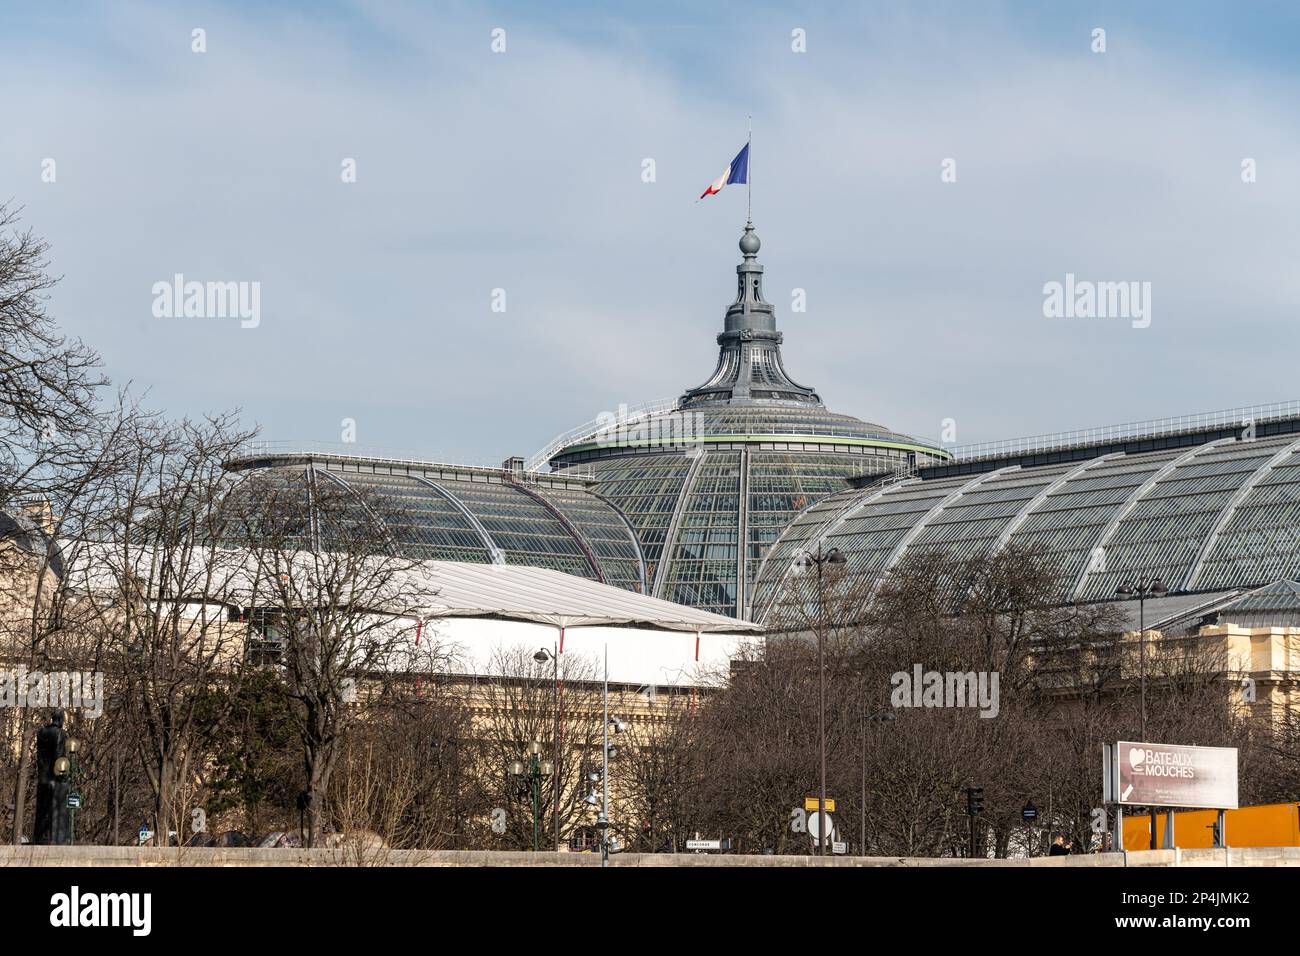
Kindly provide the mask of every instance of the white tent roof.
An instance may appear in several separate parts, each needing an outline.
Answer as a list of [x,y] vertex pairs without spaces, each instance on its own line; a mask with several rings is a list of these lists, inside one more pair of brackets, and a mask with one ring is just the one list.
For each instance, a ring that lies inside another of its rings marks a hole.
[[[497,565],[426,560],[401,563],[395,570],[390,592],[402,595],[403,617],[474,617],[503,619],[568,627],[630,626],[675,631],[736,634],[762,631],[758,625],[644,595],[558,571],[522,565]],[[270,590],[256,585],[268,572],[252,554],[238,549],[196,549],[189,559],[176,561],[186,568],[185,592],[174,597],[178,600],[207,600],[241,605]],[[144,580],[150,580],[151,549],[134,545],[123,550],[109,543],[64,544],[71,559],[72,579],[91,592],[112,592],[126,567],[137,570]],[[302,565],[304,576],[311,577],[311,562],[303,555],[290,555],[291,564]]]
[[639,594],[558,571],[527,566],[428,561],[420,563],[420,571],[428,574],[428,584],[437,595],[429,609],[429,617],[495,617],[549,624],[560,627],[627,625],[706,633],[742,633],[762,630],[758,625]]

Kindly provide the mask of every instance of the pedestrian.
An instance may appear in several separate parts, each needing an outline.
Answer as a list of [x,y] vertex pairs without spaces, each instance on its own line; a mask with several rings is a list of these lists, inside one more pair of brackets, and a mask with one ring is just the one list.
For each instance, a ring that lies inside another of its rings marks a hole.
[[1059,856],[1068,855],[1069,851],[1066,845],[1064,836],[1058,834],[1055,838],[1049,850],[1049,856]]

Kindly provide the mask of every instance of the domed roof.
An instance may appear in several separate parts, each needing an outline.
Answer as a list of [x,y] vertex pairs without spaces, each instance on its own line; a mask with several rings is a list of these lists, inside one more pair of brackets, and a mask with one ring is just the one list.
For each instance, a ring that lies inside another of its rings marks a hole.
[[828,410],[815,389],[795,382],[785,370],[781,352],[783,334],[777,330],[774,306],[763,298],[762,280],[764,268],[756,259],[761,243],[750,222],[738,243],[744,259],[737,267],[737,295],[726,311],[723,330],[717,335],[719,354],[714,373],[703,383],[688,390],[674,402],[661,407],[597,419],[590,428],[574,430],[548,448],[545,456],[556,468],[571,464],[575,455],[584,457],[616,448],[628,454],[689,445],[700,441],[717,442],[801,443],[812,437],[818,446],[873,445],[942,458],[949,457],[942,448],[879,425]]
[[743,617],[750,613],[752,589],[759,564],[779,533],[800,511],[863,480],[876,479],[950,457],[942,448],[860,419],[828,410],[816,390],[793,380],[785,370],[773,306],[763,298],[763,267],[755,260],[761,242],[749,223],[740,241],[736,297],[726,310],[716,368],[706,381],[673,400],[605,416],[557,438],[530,460],[537,466],[549,461],[553,470],[590,482],[591,490],[622,513],[638,537],[645,559],[649,594],[718,613]]

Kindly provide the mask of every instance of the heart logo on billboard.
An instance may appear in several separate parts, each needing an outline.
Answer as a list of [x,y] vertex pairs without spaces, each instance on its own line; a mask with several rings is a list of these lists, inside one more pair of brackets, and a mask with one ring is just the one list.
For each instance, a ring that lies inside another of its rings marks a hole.
[[1145,758],[1145,751],[1141,748],[1134,748],[1129,751],[1129,760],[1131,768],[1136,768],[1144,762]]

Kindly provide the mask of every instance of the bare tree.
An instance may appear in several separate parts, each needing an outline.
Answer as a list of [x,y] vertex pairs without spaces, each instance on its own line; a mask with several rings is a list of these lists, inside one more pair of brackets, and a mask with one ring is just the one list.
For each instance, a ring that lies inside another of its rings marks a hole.
[[287,480],[248,478],[241,494],[240,535],[253,555],[259,600],[252,610],[255,627],[268,639],[279,642],[288,695],[295,701],[304,776],[302,799],[308,845],[316,845],[327,818],[326,799],[345,735],[358,716],[361,704],[400,674],[429,669],[439,653],[431,640],[417,645],[423,620],[437,592],[417,561],[399,556],[383,520],[384,501],[318,478],[310,468]]
[[[19,547],[0,547],[0,627],[4,632],[0,653],[10,662],[34,668],[41,660],[45,638],[60,629],[66,606],[61,586],[57,539],[64,501],[79,494],[87,475],[96,473],[97,395],[105,380],[100,373],[98,356],[84,344],[63,337],[47,309],[47,295],[58,280],[49,272],[48,245],[31,232],[18,229],[19,210],[0,202],[0,521],[29,525],[0,532]],[[29,733],[33,728],[27,707],[17,707],[10,730],[20,740],[11,821],[13,842],[20,841],[25,818],[27,777],[30,770]]]
[[358,721],[344,738],[339,766],[331,781],[329,816],[334,831],[326,840],[335,843],[340,860],[369,865],[391,859],[391,850],[430,850],[459,846],[468,828],[467,809],[476,810],[486,798],[463,748],[473,740],[472,713],[462,688],[422,680],[418,694],[413,696],[398,684],[388,688],[383,700],[372,701],[364,720]]
[[538,842],[541,847],[553,847],[557,838],[562,844],[590,822],[595,809],[583,801],[594,785],[587,777],[600,769],[603,719],[598,667],[594,660],[571,651],[560,654],[558,680],[554,680],[553,663],[536,661],[534,646],[503,646],[494,653],[487,673],[471,691],[482,712],[478,730],[481,741],[479,772],[493,804],[479,808],[485,818],[498,808],[506,812],[506,834],[494,834],[498,845],[531,849],[534,823],[531,783],[511,776],[509,768],[513,761],[529,762],[528,746],[535,741],[541,744],[540,760],[550,761],[554,770],[538,782]]
[[704,775],[710,771],[701,761],[698,748],[695,703],[690,695],[678,693],[661,693],[636,713],[621,741],[623,751],[610,770],[620,799],[621,817],[627,819],[628,849],[643,852],[681,852],[687,840],[704,826],[697,798]]
[[94,426],[97,391],[106,383],[100,372],[98,354],[80,342],[67,340],[59,331],[47,308],[47,295],[58,279],[49,272],[48,244],[34,234],[18,228],[19,210],[0,202],[0,510],[8,509],[16,498],[43,494],[60,485],[64,469],[80,461],[84,448],[76,439]]
[[116,501],[82,543],[81,575],[74,579],[91,596],[109,643],[111,665],[120,687],[124,715],[135,727],[140,758],[154,794],[155,832],[164,843],[172,830],[180,834],[185,811],[193,805],[197,775],[230,709],[213,710],[211,689],[236,685],[242,674],[247,629],[236,614],[245,599],[242,553],[218,546],[225,534],[224,500],[228,484],[222,464],[252,434],[239,427],[233,414],[197,422],[134,421],[131,465],[116,477]]

